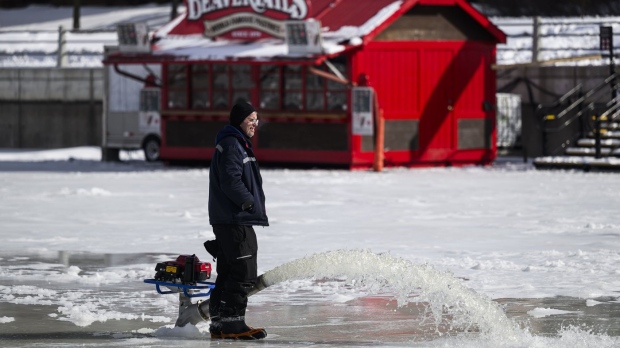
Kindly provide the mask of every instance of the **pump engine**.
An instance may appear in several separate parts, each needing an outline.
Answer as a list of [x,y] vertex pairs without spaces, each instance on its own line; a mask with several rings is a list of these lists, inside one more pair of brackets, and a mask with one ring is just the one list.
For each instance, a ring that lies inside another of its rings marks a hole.
[[156,281],[173,283],[177,284],[194,285],[198,282],[202,282],[210,278],[212,269],[210,262],[201,262],[196,255],[179,255],[176,260],[157,263],[155,269],[156,273],[155,278]]

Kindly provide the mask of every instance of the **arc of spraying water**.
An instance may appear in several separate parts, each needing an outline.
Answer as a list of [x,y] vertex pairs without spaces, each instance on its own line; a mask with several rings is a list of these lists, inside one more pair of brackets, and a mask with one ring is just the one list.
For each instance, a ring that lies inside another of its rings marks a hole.
[[[251,296],[270,286],[288,280],[315,278],[328,278],[345,276],[354,284],[377,284],[381,287],[389,287],[395,294],[400,306],[406,304],[409,296],[413,291],[419,292],[418,300],[427,302],[437,324],[441,321],[441,317],[446,311],[453,316],[453,325],[462,327],[467,331],[475,325],[482,334],[506,341],[518,340],[522,333],[515,324],[505,314],[498,304],[468,288],[457,278],[447,272],[438,270],[427,264],[420,265],[404,259],[395,257],[387,253],[377,254],[367,250],[336,250],[316,254],[292,261],[277,267],[259,276],[255,287],[247,296]],[[183,326],[188,323],[195,324],[203,320],[208,320],[208,300],[190,306],[178,317],[177,326]]]

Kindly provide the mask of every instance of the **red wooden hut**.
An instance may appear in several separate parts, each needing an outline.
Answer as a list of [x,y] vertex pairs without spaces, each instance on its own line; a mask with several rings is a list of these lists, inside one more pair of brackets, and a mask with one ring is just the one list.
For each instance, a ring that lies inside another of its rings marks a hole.
[[376,123],[369,119],[368,111],[381,110],[384,120],[384,165],[410,166],[486,164],[495,159],[495,74],[491,67],[495,62],[496,44],[505,42],[505,35],[486,18],[464,0],[281,0],[247,1],[185,0],[187,11],[154,34],[149,53],[121,52],[109,56],[103,64],[162,64],[162,96],[161,115],[162,135],[161,156],[162,160],[209,160],[213,152],[215,134],[227,122],[229,109],[237,100],[246,100],[259,109],[260,125],[254,139],[255,153],[261,162],[331,164],[360,168],[372,166],[375,153]]

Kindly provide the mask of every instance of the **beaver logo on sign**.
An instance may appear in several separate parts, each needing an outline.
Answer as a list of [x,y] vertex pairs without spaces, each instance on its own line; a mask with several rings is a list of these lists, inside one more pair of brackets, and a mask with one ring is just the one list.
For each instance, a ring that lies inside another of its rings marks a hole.
[[288,15],[288,19],[304,19],[308,14],[308,5],[305,0],[187,0],[187,6],[188,12],[187,19],[192,21],[199,20],[204,15],[213,13],[224,10],[228,10],[245,7],[250,7],[256,14],[261,14],[268,10],[280,12]]

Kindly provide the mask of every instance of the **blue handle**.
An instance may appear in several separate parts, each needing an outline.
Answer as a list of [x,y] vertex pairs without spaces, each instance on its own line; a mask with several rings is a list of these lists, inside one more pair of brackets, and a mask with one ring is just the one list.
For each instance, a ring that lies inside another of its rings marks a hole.
[[[160,286],[175,287],[180,290],[182,289],[185,296],[189,298],[198,297],[203,297],[210,296],[211,292],[215,287],[215,283],[211,282],[198,282],[194,285],[182,284],[160,281],[153,279],[145,279],[144,282],[150,284],[154,284],[158,293],[161,294],[172,294],[176,292],[170,290],[166,291],[161,290]],[[194,294],[188,293],[188,290],[203,290],[208,289],[207,293],[201,292]]]

